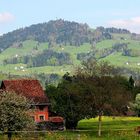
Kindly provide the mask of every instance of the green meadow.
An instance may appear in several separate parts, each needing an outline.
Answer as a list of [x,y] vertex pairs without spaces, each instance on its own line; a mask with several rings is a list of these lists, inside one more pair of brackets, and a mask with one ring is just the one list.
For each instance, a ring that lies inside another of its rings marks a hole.
[[[102,118],[102,129],[103,131],[120,130],[120,129],[123,130],[135,130],[133,129],[137,126],[139,126],[140,122],[140,118],[138,117],[114,117],[116,116],[112,117],[114,116],[110,117],[104,116]],[[78,125],[78,129],[81,129],[79,130],[83,129],[90,130],[88,129],[96,131],[98,127],[98,118],[96,117],[97,118],[85,119],[80,121]]]
[[[14,135],[13,139],[16,140],[26,140],[30,139],[35,140],[138,140],[140,139],[140,135],[138,134],[137,134],[135,130],[137,126],[140,126],[140,118],[136,117],[103,117],[102,120],[102,136],[100,137],[99,138],[97,134],[98,128],[98,118],[86,119],[80,121],[78,125],[77,130],[73,130],[57,131],[52,131],[48,132],[48,131],[37,132],[33,132],[27,133],[23,132],[16,135]],[[6,136],[0,135],[0,137],[2,140],[6,140]]]
[[[51,48],[53,51],[61,53],[66,52],[70,54],[70,58],[72,63],[72,65],[53,66],[49,66],[35,67],[30,68],[25,64],[10,64],[4,65],[3,60],[8,59],[15,57],[21,57],[26,55],[30,55],[34,56],[41,53],[43,50],[48,49],[48,43],[39,43],[36,41],[31,40],[27,40],[23,42],[22,41],[23,46],[22,48],[14,47],[12,46],[0,53],[0,71],[4,73],[10,73],[16,75],[29,75],[33,73],[44,73],[48,74],[55,73],[61,75],[62,75],[67,72],[73,72],[74,69],[81,64],[81,61],[77,59],[77,54],[82,53],[90,53],[92,48],[90,44],[86,43],[78,47],[74,46],[68,46],[70,45],[65,46],[61,45],[55,45],[57,46]],[[114,44],[117,43],[127,43],[128,45],[128,49],[131,49],[135,51],[135,52],[139,52],[140,50],[140,41],[132,40],[130,35],[128,34],[112,34],[113,38],[114,39],[108,40],[103,40],[97,43],[95,47],[98,51],[96,55],[98,59],[98,57],[103,50],[104,52],[104,49],[111,49]],[[134,71],[140,68],[140,56],[135,57],[125,56],[120,52],[114,52],[101,59],[100,57],[99,61],[109,61],[112,65],[120,67],[123,67],[134,70]],[[20,65],[24,67],[24,70],[19,69]],[[37,47],[37,49],[34,48]]]

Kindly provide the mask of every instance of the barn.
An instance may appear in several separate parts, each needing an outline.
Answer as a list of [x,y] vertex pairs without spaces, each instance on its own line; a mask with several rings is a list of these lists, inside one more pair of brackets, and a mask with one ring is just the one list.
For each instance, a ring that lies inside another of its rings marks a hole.
[[50,104],[48,98],[45,94],[42,87],[41,86],[38,80],[30,79],[19,79],[15,80],[4,80],[2,81],[0,86],[0,90],[4,91],[15,92],[16,94],[20,94],[33,101],[33,105],[35,109],[34,114],[31,114],[31,116],[34,120],[36,123],[45,121],[49,121],[49,112],[48,108]]

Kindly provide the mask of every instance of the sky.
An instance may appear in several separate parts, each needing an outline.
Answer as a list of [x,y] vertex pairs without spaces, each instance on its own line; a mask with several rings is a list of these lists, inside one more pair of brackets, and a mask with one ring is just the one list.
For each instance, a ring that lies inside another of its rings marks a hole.
[[139,8],[140,4],[140,0],[0,0],[0,35],[20,28],[30,26],[30,25],[40,23],[47,22],[50,20],[62,19],[70,21],[73,21],[81,23],[87,23],[90,27],[95,28],[98,26],[111,27],[124,28],[128,29],[132,32],[140,33],[140,12]]

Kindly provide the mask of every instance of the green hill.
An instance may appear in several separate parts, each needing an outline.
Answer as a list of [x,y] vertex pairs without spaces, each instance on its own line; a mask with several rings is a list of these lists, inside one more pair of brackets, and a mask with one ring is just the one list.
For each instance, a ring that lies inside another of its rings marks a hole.
[[19,29],[9,33],[0,36],[0,71],[4,73],[10,73],[13,75],[22,75],[29,76],[32,74],[39,74],[43,73],[48,74],[55,74],[62,75],[67,72],[72,73],[75,67],[81,64],[81,62],[89,59],[95,59],[98,61],[108,61],[115,66],[134,71],[140,70],[140,40],[139,35],[130,33],[128,30],[124,29],[109,28],[99,27],[95,29],[90,28],[87,24],[82,24],[74,22],[65,21],[61,19],[54,21],[50,21],[46,23],[34,25],[27,27],[23,29]]

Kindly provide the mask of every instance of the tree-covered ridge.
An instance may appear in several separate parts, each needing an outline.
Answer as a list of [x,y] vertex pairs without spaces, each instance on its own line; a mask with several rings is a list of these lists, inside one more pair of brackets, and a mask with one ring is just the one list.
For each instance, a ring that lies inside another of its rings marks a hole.
[[0,36],[0,47],[1,49],[5,49],[9,47],[15,43],[20,42],[27,40],[34,40],[40,42],[49,42],[49,45],[50,47],[55,45],[56,44],[71,45],[78,46],[84,43],[91,43],[94,41],[98,41],[104,39],[110,39],[111,37],[111,35],[107,32],[105,32],[101,30],[94,30],[90,28],[87,24],[82,24],[75,22],[66,21],[61,19],[57,20],[52,20],[46,23],[37,24],[29,26],[30,27],[21,28],[12,32],[7,33],[2,36]]
[[125,34],[130,34],[131,32],[129,30],[125,29],[117,28],[113,27],[105,28],[101,26],[96,28],[98,29],[96,30],[99,30],[103,32],[112,33]]
[[63,43],[78,44],[77,42],[79,41],[79,43],[86,42],[88,41],[88,38],[87,33],[88,35],[90,31],[87,29],[89,29],[88,25],[84,24],[81,24],[74,22],[65,21],[60,19],[61,20],[52,21],[48,21],[50,22],[40,24],[32,25],[29,27],[19,29],[12,32],[10,32],[0,37],[0,48],[6,48],[12,45],[13,43],[23,41],[30,39],[35,40],[39,42],[49,42],[50,45],[52,45],[55,43]]

